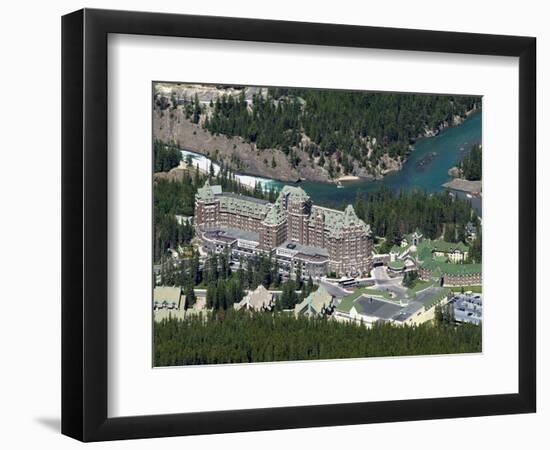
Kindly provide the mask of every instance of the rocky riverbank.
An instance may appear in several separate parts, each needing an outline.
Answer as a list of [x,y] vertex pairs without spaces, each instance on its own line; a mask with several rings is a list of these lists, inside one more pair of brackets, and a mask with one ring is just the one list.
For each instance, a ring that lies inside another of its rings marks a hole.
[[234,171],[239,173],[291,182],[295,182],[301,179],[326,182],[332,181],[324,169],[309,163],[307,154],[298,150],[298,156],[301,160],[297,167],[292,167],[286,155],[279,150],[267,149],[258,150],[255,145],[245,142],[242,138],[211,134],[200,126],[186,119],[182,109],[170,109],[162,110],[155,108],[153,112],[153,137],[168,143],[174,143],[180,147],[206,156],[229,167]]

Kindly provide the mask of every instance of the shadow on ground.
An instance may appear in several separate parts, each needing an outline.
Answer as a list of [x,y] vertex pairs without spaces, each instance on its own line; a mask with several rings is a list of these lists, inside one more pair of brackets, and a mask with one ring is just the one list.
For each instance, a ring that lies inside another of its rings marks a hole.
[[38,417],[40,418],[35,418],[35,422],[36,422],[49,429],[54,432],[59,433],[61,430],[61,419],[58,417]]

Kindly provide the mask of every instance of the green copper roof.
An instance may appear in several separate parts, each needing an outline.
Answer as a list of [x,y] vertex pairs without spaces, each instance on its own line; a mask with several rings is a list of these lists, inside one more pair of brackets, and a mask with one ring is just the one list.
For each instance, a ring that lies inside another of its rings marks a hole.
[[365,223],[358,218],[352,205],[348,205],[345,209],[344,214],[344,226],[349,227],[347,226],[364,225],[364,224]]
[[418,239],[423,237],[423,235],[417,227],[413,233],[405,234],[403,237],[403,239],[410,245],[412,242],[414,237]]
[[453,275],[464,275],[477,274],[481,273],[482,268],[480,264],[460,264],[446,263],[440,262],[433,260],[427,260],[422,263],[422,267],[429,270],[439,270],[443,273]]
[[354,302],[357,297],[352,294],[347,296],[342,299],[340,303],[336,308],[336,310],[342,312],[349,313],[349,312],[353,306]]
[[432,245],[433,251],[448,253],[452,253],[459,249],[460,252],[464,252],[468,251],[468,247],[464,243],[460,242],[456,243],[452,243],[440,240],[434,240],[436,241],[431,241]]
[[263,222],[267,225],[278,225],[284,222],[286,219],[282,209],[279,204],[274,204],[269,210]]
[[457,250],[463,253],[468,251],[468,246],[461,242],[457,243],[452,243],[441,240],[430,240],[426,239],[418,244],[417,249],[417,256],[419,260],[426,261],[432,258],[432,252],[453,253]]
[[[259,199],[231,193],[222,192],[221,186],[211,186],[207,180],[203,187],[197,190],[196,200],[209,202],[219,200],[220,211],[250,217],[261,220],[267,225],[277,225],[283,223],[286,217],[286,199],[291,196],[293,200],[306,201],[311,200],[307,194],[302,188],[293,186],[284,186],[279,195],[275,204]],[[358,218],[352,205],[347,205],[345,212],[317,206],[311,207],[311,213],[307,219],[311,225],[320,215],[323,219],[324,227],[329,238],[342,239],[347,228],[356,228],[368,234],[372,231],[364,221]]]
[[431,256],[432,248],[429,240],[423,240],[417,247],[417,258],[420,260],[426,260],[431,259]]
[[309,200],[310,198],[306,192],[300,187],[285,185],[281,191],[279,195],[279,199],[282,196],[289,195],[296,198],[303,200]]
[[270,207],[270,203],[260,203],[256,201],[256,199],[249,198],[245,196],[231,196],[219,195],[220,207],[220,212],[228,212],[234,214],[244,215],[248,217],[251,217],[262,220],[267,214]]
[[404,262],[399,260],[394,260],[396,261],[391,261],[388,263],[388,267],[395,270],[400,270],[404,268],[405,267],[405,263]]
[[409,250],[412,246],[412,245],[401,246],[395,245],[391,248],[390,252],[393,253],[398,254],[402,254]]
[[205,183],[202,188],[198,188],[197,191],[196,198],[200,200],[206,201],[210,201],[214,199],[214,191],[213,187],[211,187],[207,179]]
[[387,292],[379,290],[366,288],[359,288],[353,293],[344,297],[339,304],[336,309],[343,312],[349,312],[357,299],[364,295],[368,297],[380,297],[386,300],[395,301],[395,300],[391,298]]
[[352,206],[348,205],[344,212],[318,206],[313,206],[310,221],[313,221],[317,215],[323,215],[325,222],[325,228],[328,232],[329,236],[337,239],[342,238],[344,229],[354,226],[360,226],[365,233],[370,233],[370,227],[365,222],[358,218]]

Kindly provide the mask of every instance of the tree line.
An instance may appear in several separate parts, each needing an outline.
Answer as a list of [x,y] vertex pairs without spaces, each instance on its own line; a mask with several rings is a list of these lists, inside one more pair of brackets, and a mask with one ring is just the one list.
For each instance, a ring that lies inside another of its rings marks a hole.
[[[318,158],[316,163],[334,172],[333,158],[342,167],[345,173],[352,172],[354,160],[364,167],[369,167],[369,161],[376,163],[382,155],[387,153],[392,157],[406,157],[411,150],[411,145],[428,130],[436,130],[444,124],[453,124],[455,117],[465,118],[468,111],[481,105],[481,97],[390,93],[376,93],[313,89],[269,88],[266,94],[255,94],[252,98],[252,103],[248,105],[243,91],[239,96],[222,95],[210,104],[210,112],[202,124],[210,133],[241,137],[261,149],[273,148],[282,150],[287,154],[293,166],[297,166],[295,148],[301,148],[309,153],[310,158]],[[307,142],[301,143],[304,135],[309,138]]]
[[153,215],[154,229],[153,244],[154,260],[157,261],[163,257],[168,248],[176,249],[180,245],[184,245],[188,244],[194,235],[192,225],[186,221],[180,224],[176,219],[176,215],[189,216],[194,215],[194,199],[196,191],[196,186],[193,182],[190,176],[186,174],[182,181],[156,180],[153,186]]
[[178,166],[182,158],[181,151],[176,146],[168,145],[159,140],[155,140],[153,144],[154,164],[154,172],[164,172],[168,171],[173,168]]
[[458,166],[462,177],[468,180],[481,180],[482,174],[482,148],[479,144],[474,144],[469,152],[464,157]]
[[246,290],[254,290],[261,284],[267,289],[282,290],[281,294],[276,299],[275,306],[276,310],[291,309],[317,288],[310,275],[304,282],[300,269],[296,270],[292,277],[286,280],[282,279],[277,261],[270,256],[262,255],[240,259],[236,270],[230,266],[236,262],[231,259],[229,251],[209,255],[201,266],[198,250],[190,249],[190,255],[176,263],[164,264],[161,269],[159,285],[171,285],[182,286],[185,295],[189,297],[186,302],[187,307],[192,307],[196,300],[195,287],[199,286],[206,289],[206,307],[214,309],[228,309],[243,298]]
[[210,116],[205,119],[203,127],[213,133],[242,137],[249,142],[255,143],[259,149],[276,148],[289,152],[291,147],[296,146],[300,140],[300,122],[301,106],[299,101],[295,98],[285,98],[275,102],[272,97],[265,98],[261,93],[254,95],[251,109],[250,111],[243,92],[238,96],[230,96],[224,95],[218,98],[211,105],[212,111]]
[[354,323],[342,323],[324,318],[297,318],[285,312],[269,314],[228,309],[207,313],[207,317],[193,317],[183,320],[166,319],[154,325],[154,366],[164,366],[281,361],[438,354],[481,352],[481,327],[469,324],[459,326],[433,325],[428,323],[417,326],[397,326],[390,324],[377,324],[370,328]]
[[469,252],[467,262],[470,263],[482,263],[482,228],[481,224],[478,219],[476,222],[476,232],[475,236],[472,240],[469,248]]
[[275,310],[291,309],[316,289],[316,288],[310,275],[305,283],[299,269],[293,274],[294,278],[282,279],[277,261],[270,256],[262,255],[240,259],[238,270],[232,270],[230,266],[231,259],[228,252],[224,252],[218,255],[214,254],[207,258],[202,273],[198,275],[200,281],[207,286],[206,301],[207,307],[216,310],[220,309],[227,310],[243,298],[246,290],[253,291],[261,284],[267,289],[281,290],[281,294],[277,298],[275,304]]
[[419,189],[395,191],[388,187],[383,187],[373,192],[364,194],[360,192],[357,193],[354,206],[357,216],[371,226],[375,235],[387,238],[384,250],[388,251],[395,244],[399,244],[405,234],[412,233],[418,228],[426,238],[435,239],[442,235],[447,226],[453,230],[461,229],[461,234],[454,234],[452,241],[465,240],[465,226],[470,221],[477,218],[471,206],[471,202],[465,199],[450,196],[447,192],[428,193]]

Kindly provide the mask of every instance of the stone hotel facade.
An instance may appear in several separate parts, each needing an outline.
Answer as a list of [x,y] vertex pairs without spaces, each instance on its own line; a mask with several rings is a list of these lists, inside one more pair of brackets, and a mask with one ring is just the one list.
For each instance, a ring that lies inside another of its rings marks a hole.
[[287,186],[283,188],[274,204],[255,198],[223,192],[220,186],[210,186],[207,181],[204,186],[198,190],[195,201],[195,229],[205,248],[209,251],[218,251],[229,248],[234,256],[270,253],[289,271],[300,265],[305,275],[309,274],[317,276],[333,272],[339,275],[349,275],[368,274],[371,268],[373,241],[370,227],[357,217],[352,206],[348,205],[345,211],[341,211],[315,206],[304,190],[298,187]]

